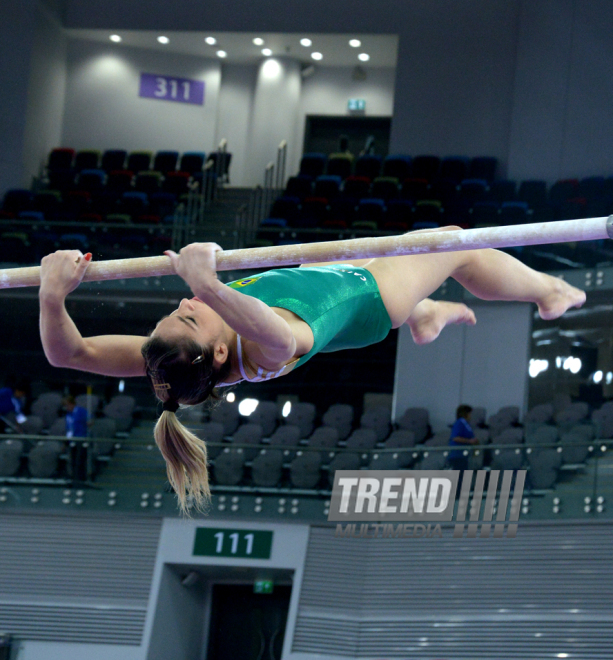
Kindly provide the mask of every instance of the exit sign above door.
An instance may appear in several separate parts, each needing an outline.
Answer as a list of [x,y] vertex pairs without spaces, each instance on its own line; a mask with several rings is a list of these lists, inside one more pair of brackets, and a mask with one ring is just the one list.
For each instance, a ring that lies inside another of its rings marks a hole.
[[348,100],[348,111],[365,111],[366,105],[366,99],[361,99],[356,98]]

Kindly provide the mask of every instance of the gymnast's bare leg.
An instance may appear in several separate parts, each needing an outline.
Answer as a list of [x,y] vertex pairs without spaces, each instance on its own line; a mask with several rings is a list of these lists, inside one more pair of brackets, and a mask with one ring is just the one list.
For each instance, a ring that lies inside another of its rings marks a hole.
[[[533,270],[509,255],[494,249],[480,249],[467,251],[376,258],[362,265],[373,274],[378,284],[382,298],[392,321],[392,327],[396,328],[405,323],[411,324],[417,318],[411,316],[418,310],[419,303],[428,298],[448,277],[452,277],[479,299],[489,300],[533,302],[537,304],[541,317],[548,320],[560,317],[569,307],[580,307],[585,301],[585,293],[560,279]],[[462,230],[456,227],[447,227],[442,230]]]

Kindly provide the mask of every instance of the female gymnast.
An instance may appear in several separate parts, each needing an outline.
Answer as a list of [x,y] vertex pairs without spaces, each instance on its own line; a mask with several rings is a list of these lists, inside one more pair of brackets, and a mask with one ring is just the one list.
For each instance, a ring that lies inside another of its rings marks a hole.
[[[177,310],[160,320],[150,336],[105,335],[83,338],[65,308],[65,297],[79,285],[92,258],[77,251],[59,251],[45,257],[41,262],[40,331],[45,354],[51,364],[116,377],[147,376],[164,407],[153,434],[167,464],[168,478],[177,495],[182,512],[187,512],[187,493],[192,495],[194,506],[201,507],[209,497],[206,445],[180,423],[175,413],[180,405],[196,405],[208,399],[216,388],[246,381],[253,382],[284,376],[317,353],[367,346],[382,340],[390,330],[408,324],[416,344],[430,343],[450,323],[476,324],[474,313],[466,305],[432,301],[427,297],[451,276],[477,297],[486,300],[535,302],[543,319],[555,319],[571,307],[581,307],[586,294],[557,278],[532,270],[506,253],[490,249],[354,260],[349,263],[323,263],[273,270],[226,285],[217,280],[215,252],[222,249],[213,243],[193,243],[176,252],[168,251],[174,271],[185,280],[196,297],[182,300]],[[453,226],[443,230],[461,230]]]

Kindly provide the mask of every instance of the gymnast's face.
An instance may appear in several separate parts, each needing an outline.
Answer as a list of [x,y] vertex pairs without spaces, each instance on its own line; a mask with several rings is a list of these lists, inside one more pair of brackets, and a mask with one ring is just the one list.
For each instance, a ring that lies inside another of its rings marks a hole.
[[169,315],[161,319],[152,333],[152,336],[159,336],[167,339],[186,336],[194,340],[200,345],[208,345],[215,348],[215,360],[221,364],[227,359],[227,346],[225,342],[224,323],[220,316],[204,303],[196,299],[192,300],[184,298],[177,309]]

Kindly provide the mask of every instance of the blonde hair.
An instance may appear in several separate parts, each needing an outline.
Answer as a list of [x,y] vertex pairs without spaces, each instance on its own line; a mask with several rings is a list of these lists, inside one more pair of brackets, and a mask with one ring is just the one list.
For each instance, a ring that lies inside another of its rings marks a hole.
[[214,368],[212,347],[200,345],[190,338],[184,337],[170,341],[156,336],[149,339],[142,347],[142,354],[146,363],[146,372],[157,397],[163,404],[163,411],[154,429],[154,438],[166,462],[168,479],[177,496],[182,514],[189,516],[190,505],[198,511],[204,511],[210,501],[210,493],[206,446],[204,441],[188,430],[175,415],[180,403],[184,405],[196,405],[208,399],[218,399],[214,391],[215,385],[227,377],[231,369],[231,363],[228,359],[219,370]]
[[[174,412],[164,410],[159,418],[154,430],[155,441],[165,460],[168,479],[177,496],[182,514],[186,516],[190,515],[189,509],[191,504],[196,511],[204,512],[210,502],[210,492],[207,462],[207,451],[205,442],[187,429],[179,420]],[[192,502],[188,504],[188,494],[192,497]]]

